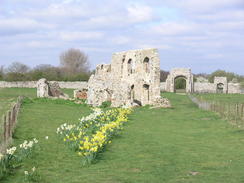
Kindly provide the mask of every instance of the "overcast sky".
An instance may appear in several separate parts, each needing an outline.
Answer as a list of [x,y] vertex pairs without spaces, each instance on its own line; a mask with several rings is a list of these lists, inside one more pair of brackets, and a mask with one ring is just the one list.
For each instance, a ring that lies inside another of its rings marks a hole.
[[93,69],[98,63],[110,63],[112,53],[131,49],[152,48],[158,48],[161,60],[161,69],[165,70],[169,70],[174,67],[190,67],[194,73],[198,73],[202,72],[209,73],[217,69],[223,69],[241,74],[244,74],[244,0],[0,0],[0,65],[6,66],[15,61],[19,61],[33,67],[39,64],[46,64],[59,65],[59,53],[70,48],[78,48],[87,53]]

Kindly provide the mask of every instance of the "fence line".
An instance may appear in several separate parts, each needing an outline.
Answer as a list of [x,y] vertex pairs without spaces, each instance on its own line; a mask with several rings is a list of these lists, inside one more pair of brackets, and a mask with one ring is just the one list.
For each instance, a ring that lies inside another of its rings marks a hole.
[[233,124],[238,126],[239,127],[244,127],[244,104],[242,103],[233,103],[235,104],[230,103],[215,101],[205,101],[202,97],[198,98],[191,95],[189,95],[189,97],[194,103],[198,105],[198,107],[202,109],[211,111],[215,112],[219,114],[225,119],[229,121]]
[[2,118],[3,126],[2,133],[0,133],[2,141],[0,143],[0,152],[4,152],[6,149],[6,148],[11,141],[15,126],[16,126],[18,114],[24,97],[20,96],[17,98],[17,102],[14,104],[13,105],[10,110],[5,113]]

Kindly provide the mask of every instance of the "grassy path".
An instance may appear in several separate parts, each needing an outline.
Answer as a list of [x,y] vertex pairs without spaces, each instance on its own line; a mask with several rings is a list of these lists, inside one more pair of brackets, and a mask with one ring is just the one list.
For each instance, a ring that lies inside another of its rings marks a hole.
[[[60,141],[55,133],[56,128],[62,123],[67,122],[73,123],[80,117],[89,113],[89,109],[78,105],[57,103],[53,102],[37,102],[24,105],[20,116],[20,122],[15,135],[15,141],[17,144],[28,138],[39,138],[42,149],[35,154],[32,159],[27,160],[14,176],[10,176],[5,182],[12,183],[21,183],[24,176],[23,171],[26,169],[30,169],[35,165],[43,178],[43,183],[138,183],[153,183],[176,182],[219,183],[217,182],[235,183],[244,182],[244,175],[243,171],[244,163],[244,132],[230,126],[213,113],[199,110],[186,96],[171,94],[164,94],[170,99],[174,106],[174,109],[158,109],[138,108],[130,117],[130,121],[121,136],[114,139],[113,143],[108,145],[105,152],[100,156],[98,162],[88,167],[81,167],[79,157],[71,151]],[[45,140],[44,136],[49,136],[49,140]],[[191,172],[197,172],[197,175],[191,175]]]

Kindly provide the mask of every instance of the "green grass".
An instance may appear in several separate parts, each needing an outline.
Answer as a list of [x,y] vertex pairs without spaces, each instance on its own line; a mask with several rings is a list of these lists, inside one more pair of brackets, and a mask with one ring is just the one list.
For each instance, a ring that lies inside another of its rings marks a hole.
[[[36,88],[0,88],[0,116],[1,116],[10,108],[11,104],[15,102],[18,96],[24,96],[32,98],[35,98],[36,96]],[[71,97],[73,97],[73,89],[62,89],[63,92],[67,94]]]
[[[2,140],[3,126],[2,121],[2,117],[9,109],[10,111],[11,105],[13,105],[16,101],[18,96],[24,96],[32,98],[35,98],[36,96],[36,88],[0,88],[0,143]],[[71,97],[73,97],[73,90],[71,89],[62,89],[62,91],[66,93]]]
[[11,104],[15,102],[18,96],[19,96],[36,97],[36,89],[24,88],[0,88],[0,116],[2,116],[10,108]]
[[64,93],[68,94],[70,98],[73,98],[73,93],[74,89],[61,89]]
[[244,103],[244,94],[194,94],[194,96],[201,98],[208,101],[217,101],[227,103]]
[[[216,114],[198,109],[186,96],[166,93],[164,95],[170,99],[174,107],[171,109],[150,109],[146,107],[135,109],[134,113],[130,116],[129,122],[120,136],[114,139],[112,143],[107,146],[105,151],[100,155],[97,163],[87,167],[82,167],[80,158],[63,143],[55,133],[57,127],[64,122],[72,123],[82,116],[87,115],[90,111],[86,106],[78,105],[59,101],[35,100],[35,103],[28,103],[24,104],[21,112],[17,129],[15,133],[15,143],[18,144],[25,139],[38,138],[40,141],[41,150],[35,153],[32,159],[25,161],[22,167],[17,170],[14,175],[10,176],[2,183],[21,183],[24,176],[24,170],[30,169],[35,166],[43,179],[43,183],[118,183],[158,183],[167,182],[172,183],[177,182],[196,183],[219,183],[217,182],[235,183],[244,182],[244,176],[243,172],[244,162],[244,132],[232,127],[222,120]],[[200,173],[194,176],[189,173],[193,170]],[[49,140],[44,139],[45,136],[49,136]]]
[[11,105],[13,105],[16,101],[18,96],[36,97],[36,89],[24,88],[0,88],[0,143],[1,143],[3,136],[2,137],[3,131],[3,122],[2,117],[9,109],[10,111]]

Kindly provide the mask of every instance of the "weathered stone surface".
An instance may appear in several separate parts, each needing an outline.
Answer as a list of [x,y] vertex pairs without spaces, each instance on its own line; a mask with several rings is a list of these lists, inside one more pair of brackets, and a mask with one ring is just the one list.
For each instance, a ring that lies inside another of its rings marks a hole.
[[228,93],[228,85],[227,78],[225,77],[215,77],[214,80],[214,84],[216,89],[216,93]]
[[59,84],[56,82],[52,82],[54,83],[49,83],[49,87],[50,91],[49,89],[49,95],[53,97],[59,97],[60,95],[64,95],[60,88]]
[[228,83],[226,77],[215,77],[214,79],[214,83],[209,83],[206,79],[202,77],[198,78],[198,81],[194,83],[193,80],[193,76],[190,69],[182,68],[174,69],[173,68],[167,78],[165,83],[161,83],[161,91],[174,92],[175,92],[175,88],[174,83],[176,78],[178,77],[182,77],[186,79],[186,92],[191,93],[191,92],[198,93],[230,93],[228,94],[237,93],[244,93],[244,91],[242,88],[240,83]]
[[74,90],[74,98],[83,99],[87,99],[87,90],[85,89],[81,90]]
[[234,94],[243,93],[244,93],[244,92],[243,88],[242,88],[240,83],[228,83],[228,93]]
[[[111,106],[115,107],[122,106],[128,106],[141,105],[143,106],[148,104],[153,105],[157,102],[160,97],[160,62],[158,53],[157,49],[145,49],[143,50],[134,50],[123,52],[113,54],[111,64],[101,64],[96,67],[95,74],[90,77],[88,84],[87,103],[97,107],[106,101],[111,101]],[[164,107],[165,106],[170,103],[165,103]]]
[[197,93],[216,93],[216,91],[215,84],[213,83],[209,83],[195,82],[194,85],[194,92]]
[[57,98],[68,99],[69,97],[68,95],[63,93],[60,88],[58,83],[56,82],[50,83],[44,78],[42,79],[40,79],[37,83],[37,97],[43,98],[44,97],[52,97]]
[[171,105],[170,101],[166,98],[158,97],[160,98],[156,98],[154,102],[154,107],[158,108],[159,107],[167,108],[171,107]]
[[169,75],[168,76],[166,80],[166,91],[171,92],[175,92],[175,80],[179,77],[181,77],[185,78],[186,82],[186,92],[188,93],[192,93],[193,91],[193,74],[191,73],[191,69],[187,68],[175,68],[171,70]]
[[[39,81],[20,81],[12,82],[0,81],[0,88],[37,88],[37,82]],[[60,88],[75,89],[87,89],[87,82],[85,81],[75,81],[71,82],[67,81],[49,81],[49,83],[52,83],[57,82],[59,84]]]
[[40,98],[44,97],[48,97],[49,95],[49,88],[47,80],[44,78],[40,79],[37,83],[37,97],[42,97]]

